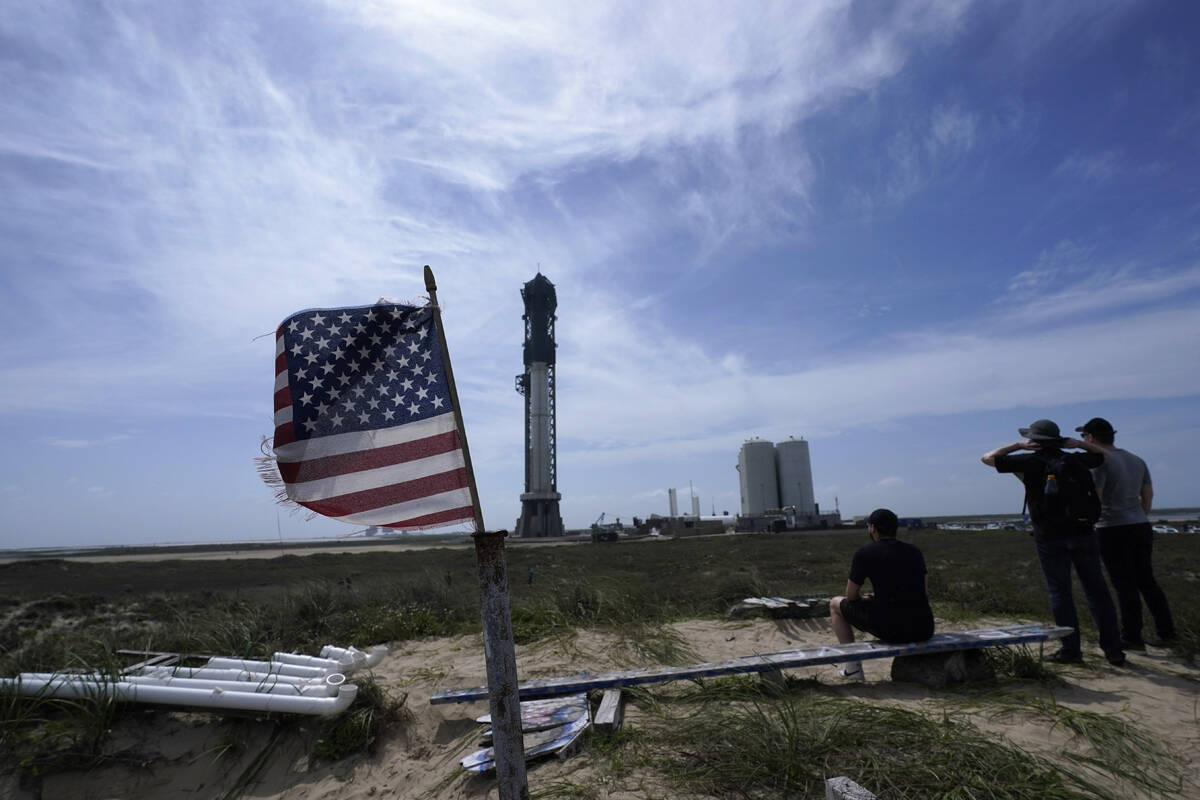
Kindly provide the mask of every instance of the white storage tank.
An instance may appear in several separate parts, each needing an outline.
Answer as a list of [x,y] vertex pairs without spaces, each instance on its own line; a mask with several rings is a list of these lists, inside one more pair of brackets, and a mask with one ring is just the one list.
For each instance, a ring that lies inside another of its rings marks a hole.
[[798,515],[811,515],[815,513],[814,491],[808,442],[803,439],[790,438],[776,444],[777,473],[779,485],[780,502],[782,507],[794,507]]
[[738,461],[741,495],[741,512],[744,517],[761,514],[768,509],[776,509],[780,508],[777,478],[775,445],[771,442],[755,438],[744,443],[739,453]]

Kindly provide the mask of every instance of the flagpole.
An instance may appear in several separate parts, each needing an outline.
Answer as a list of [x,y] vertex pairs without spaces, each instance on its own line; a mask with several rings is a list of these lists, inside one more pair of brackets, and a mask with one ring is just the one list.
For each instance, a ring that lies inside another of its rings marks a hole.
[[431,304],[450,397],[463,454],[475,516],[475,544],[480,592],[485,662],[489,689],[489,702],[493,732],[493,745],[500,800],[529,800],[515,654],[504,552],[504,541],[508,531],[485,532],[478,494],[436,295],[436,285],[431,268],[427,264],[424,268],[425,285]]
[[424,279],[432,310],[441,355],[445,371],[448,391],[455,418],[456,428],[460,440],[474,513],[475,532],[481,533],[485,530],[483,522],[482,512],[460,406],[458,401],[457,392],[437,300],[437,289],[431,266],[424,265]]

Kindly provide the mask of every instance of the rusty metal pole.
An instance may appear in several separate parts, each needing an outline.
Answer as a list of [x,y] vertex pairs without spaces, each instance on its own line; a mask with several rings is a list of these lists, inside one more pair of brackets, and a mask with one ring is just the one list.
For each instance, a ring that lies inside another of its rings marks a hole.
[[474,533],[480,589],[484,647],[495,760],[500,800],[529,800],[527,782],[515,655],[504,551],[507,530]]

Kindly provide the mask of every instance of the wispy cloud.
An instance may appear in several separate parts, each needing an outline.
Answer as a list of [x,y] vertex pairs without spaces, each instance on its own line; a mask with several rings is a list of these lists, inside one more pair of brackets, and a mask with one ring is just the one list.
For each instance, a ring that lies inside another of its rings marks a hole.
[[1086,180],[1090,182],[1098,182],[1108,180],[1118,173],[1121,168],[1122,154],[1115,149],[1101,152],[1091,153],[1076,152],[1064,159],[1055,169],[1056,173]]

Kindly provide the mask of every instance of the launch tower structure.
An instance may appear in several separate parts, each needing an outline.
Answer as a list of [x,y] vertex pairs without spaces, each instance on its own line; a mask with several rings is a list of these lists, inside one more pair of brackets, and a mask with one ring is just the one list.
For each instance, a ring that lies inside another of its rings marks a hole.
[[557,490],[556,465],[555,343],[555,326],[557,301],[554,285],[540,272],[520,290],[525,308],[524,373],[516,376],[516,390],[525,397],[525,492],[521,494],[522,510],[516,526],[516,537],[548,537],[564,535],[559,503],[561,496]]

